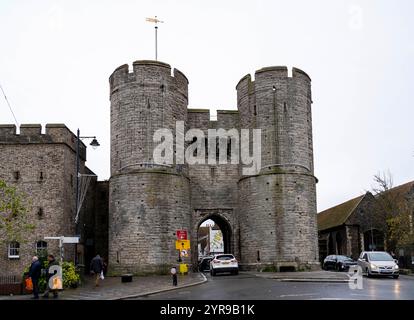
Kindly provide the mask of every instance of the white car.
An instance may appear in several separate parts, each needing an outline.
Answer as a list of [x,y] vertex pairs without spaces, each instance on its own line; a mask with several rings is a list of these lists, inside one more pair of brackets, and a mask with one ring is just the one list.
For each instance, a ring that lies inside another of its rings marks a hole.
[[215,273],[224,272],[229,272],[237,275],[239,270],[237,259],[231,254],[216,254],[210,263],[210,272],[213,277],[217,274]]
[[362,272],[365,273],[369,277],[374,275],[391,276],[396,280],[399,276],[399,268],[397,262],[392,257],[389,253],[382,251],[368,251],[366,252],[362,252],[358,261],[358,265],[362,268]]

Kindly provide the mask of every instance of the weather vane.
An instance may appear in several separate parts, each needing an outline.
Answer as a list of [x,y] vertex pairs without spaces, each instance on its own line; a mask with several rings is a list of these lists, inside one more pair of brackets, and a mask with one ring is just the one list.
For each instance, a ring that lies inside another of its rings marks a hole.
[[155,23],[155,59],[157,62],[157,37],[158,23],[163,23],[163,21],[159,20],[156,15],[154,18],[146,18],[146,21],[149,22]]

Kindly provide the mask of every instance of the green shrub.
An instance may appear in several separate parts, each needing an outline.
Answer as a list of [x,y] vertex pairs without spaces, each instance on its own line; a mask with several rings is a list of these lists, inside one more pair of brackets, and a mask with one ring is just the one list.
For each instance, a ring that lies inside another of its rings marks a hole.
[[62,263],[63,281],[63,287],[66,288],[76,288],[80,283],[80,275],[78,271],[77,271],[73,262],[64,262]]
[[260,271],[265,272],[276,272],[278,271],[275,265],[269,265],[267,266],[266,266]]
[[[60,265],[62,266],[63,284],[63,288],[76,288],[80,283],[80,276],[78,271],[77,271],[73,262],[64,262]],[[39,280],[39,291],[43,293],[46,289],[47,284],[46,279],[46,269],[48,264],[47,260],[42,262],[42,272],[41,276]],[[25,267],[23,274],[23,280],[24,278],[24,274],[29,272],[29,267]]]

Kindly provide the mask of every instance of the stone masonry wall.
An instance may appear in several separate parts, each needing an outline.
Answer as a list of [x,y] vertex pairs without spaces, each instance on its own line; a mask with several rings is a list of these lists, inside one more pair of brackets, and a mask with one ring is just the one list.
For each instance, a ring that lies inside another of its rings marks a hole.
[[[48,124],[45,134],[41,134],[41,125],[21,125],[20,134],[16,134],[16,128],[12,125],[0,125],[0,179],[5,181],[8,185],[13,186],[27,199],[29,211],[29,222],[35,225],[34,231],[25,235],[26,240],[21,246],[19,259],[9,259],[7,253],[7,244],[2,243],[0,253],[0,275],[21,275],[24,268],[30,264],[31,258],[36,252],[36,242],[43,240],[45,236],[74,236],[74,225],[73,221],[74,215],[75,182],[74,178],[75,170],[75,153],[74,144],[76,140],[73,134],[63,125]],[[58,240],[48,240],[48,252],[59,257]],[[74,259],[74,245],[65,245],[65,259]],[[85,147],[82,143],[81,155],[82,159],[82,168],[85,158]],[[15,178],[15,171],[19,171],[19,179]]]
[[[239,165],[235,164],[230,164],[230,159],[228,159],[228,164],[221,164],[211,165],[207,164],[201,165],[189,165],[189,171],[190,183],[191,187],[192,239],[193,264],[197,263],[197,232],[198,228],[202,222],[210,218],[219,224],[221,222],[227,224],[231,233],[229,236],[229,252],[234,254],[239,258],[239,234],[238,211],[238,189],[237,185],[239,178]],[[221,128],[226,130],[239,128],[239,116],[237,111],[217,111],[217,121],[210,121],[209,113],[201,110],[193,110],[189,109],[188,124],[189,129],[193,128],[202,129],[207,139],[207,129],[217,129]]]
[[175,130],[177,121],[183,121],[187,126],[188,81],[180,71],[174,69],[172,75],[170,65],[155,61],[137,61],[133,63],[133,69],[130,73],[126,64],[115,70],[110,79],[111,121],[111,173],[109,199],[109,259],[111,273],[118,274],[124,272],[157,272],[176,261],[178,253],[175,249],[175,231],[181,228],[190,229],[190,192],[188,179],[185,175],[185,166],[176,166],[169,164],[165,166],[153,165],[153,152],[155,145],[153,138],[155,130],[164,128]]
[[[316,179],[313,175],[313,161],[310,78],[301,70],[294,68],[289,78],[286,67],[271,67],[258,70],[253,82],[250,75],[244,77],[237,85],[237,99],[238,111],[218,111],[217,121],[210,121],[209,111],[199,109],[187,110],[188,98],[188,81],[181,72],[174,70],[172,76],[170,65],[155,61],[136,61],[130,73],[127,64],[120,67],[110,76],[111,124],[111,173],[109,197],[109,260],[114,273],[131,272],[155,272],[167,264],[175,263],[176,251],[171,244],[175,238],[174,231],[181,228],[188,229],[193,251],[192,258],[195,264],[197,247],[197,228],[205,219],[212,218],[231,235],[228,249],[239,258],[242,266],[272,264],[279,266],[284,264],[298,268],[304,265],[316,266],[318,259],[316,216]],[[153,165],[152,155],[155,145],[152,140],[154,131],[161,128],[175,129],[176,120],[184,121],[186,130],[192,128],[200,129],[206,134],[208,129],[216,128],[231,129],[262,129],[262,169],[258,175],[246,177],[240,176],[240,165],[204,164],[178,167],[174,164],[167,166]]]
[[287,67],[269,67],[256,71],[254,82],[249,74],[241,79],[236,88],[241,127],[262,129],[262,171],[256,176],[242,178],[239,183],[240,201],[241,257],[242,265],[269,264],[292,266],[296,268],[306,264],[312,268],[317,265],[318,253],[316,215],[316,179],[313,175],[313,158],[311,116],[311,103],[310,78],[301,70],[293,68],[292,77],[288,77]]
[[131,173],[112,176],[110,183],[110,192],[109,223],[110,227],[109,238],[109,251],[110,271],[113,275],[128,272],[135,273],[150,272],[160,272],[176,262],[178,254],[175,248],[176,230],[183,229],[190,230],[189,208],[189,199],[190,191],[188,179],[178,174],[172,174],[161,171],[148,169]]

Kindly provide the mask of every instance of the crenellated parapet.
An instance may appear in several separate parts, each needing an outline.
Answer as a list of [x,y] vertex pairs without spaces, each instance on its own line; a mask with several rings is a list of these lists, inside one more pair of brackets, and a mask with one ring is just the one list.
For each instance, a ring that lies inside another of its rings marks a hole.
[[132,63],[133,68],[130,71],[128,64],[122,65],[116,69],[109,78],[110,86],[110,94],[118,92],[120,88],[126,85],[149,86],[154,86],[162,91],[166,89],[166,86],[170,87],[183,95],[188,100],[188,80],[184,74],[176,68],[172,70],[170,65],[159,61],[147,60],[139,60]]
[[[21,124],[19,134],[17,134],[16,125],[6,124],[4,125],[0,125],[0,145],[5,144],[58,144],[56,143],[65,144],[75,152],[76,152],[76,142],[77,138],[75,134],[63,124],[46,124],[45,133],[42,133],[42,124]],[[80,156],[82,160],[86,160],[86,147],[81,140],[80,145]]]

